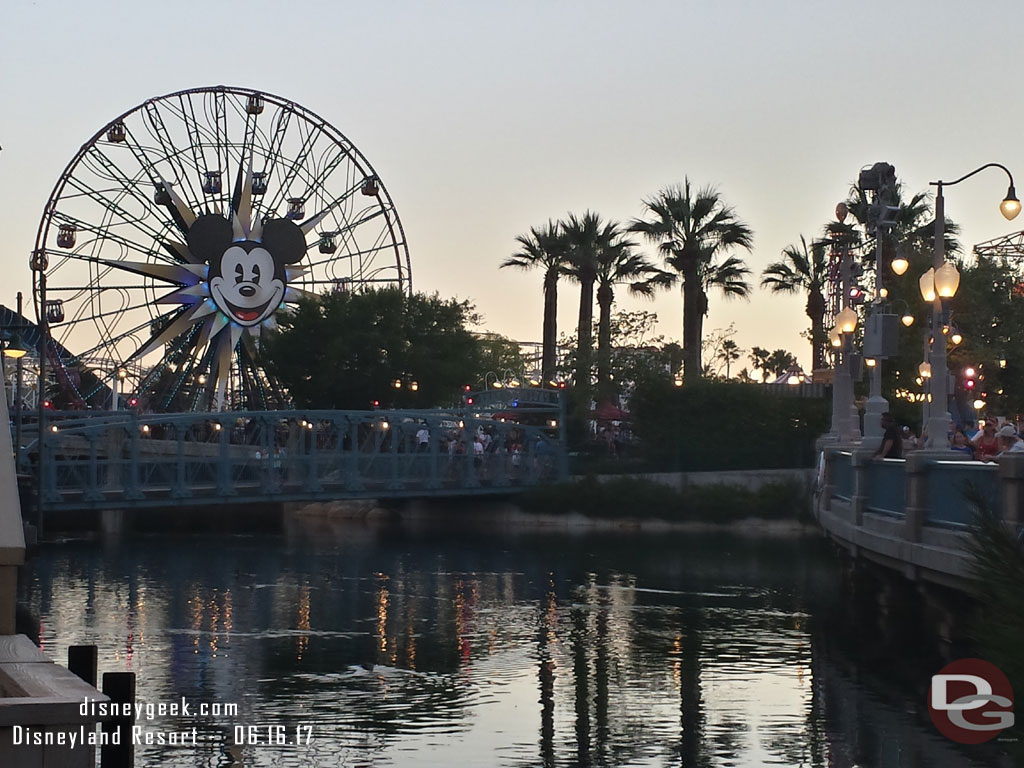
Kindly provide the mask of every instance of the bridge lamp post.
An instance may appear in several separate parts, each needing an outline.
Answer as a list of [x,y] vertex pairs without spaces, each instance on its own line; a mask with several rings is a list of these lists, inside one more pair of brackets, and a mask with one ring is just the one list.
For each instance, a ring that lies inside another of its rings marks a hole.
[[496,389],[500,389],[504,386],[497,373],[490,371],[485,374],[484,385],[485,390],[489,387]]
[[1012,175],[1006,167],[997,163],[988,163],[950,182],[938,181],[929,183],[937,188],[935,200],[935,234],[933,266],[920,280],[921,293],[925,300],[932,302],[931,344],[929,357],[932,373],[932,403],[930,409],[926,402],[925,411],[928,436],[925,449],[936,451],[944,451],[950,448],[947,437],[950,421],[948,401],[949,383],[943,327],[948,321],[948,309],[959,283],[959,273],[954,265],[946,262],[944,249],[945,223],[943,187],[956,185],[990,167],[995,167],[1004,171],[1009,179],[1007,194],[1000,204],[1000,211],[1007,220],[1012,220],[1020,213],[1021,204],[1016,195]]
[[112,410],[116,411],[119,410],[119,405],[124,381],[127,377],[127,369],[120,367],[115,370],[116,382],[114,389],[113,405]]

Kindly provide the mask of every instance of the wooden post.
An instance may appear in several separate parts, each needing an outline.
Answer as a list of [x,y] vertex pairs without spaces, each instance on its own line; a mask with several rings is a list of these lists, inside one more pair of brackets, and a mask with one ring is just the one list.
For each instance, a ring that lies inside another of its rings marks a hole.
[[96,687],[98,671],[98,656],[97,645],[77,645],[68,647],[68,669],[77,676],[92,687]]
[[135,673],[128,672],[104,673],[102,692],[110,698],[111,702],[120,705],[131,704],[132,712],[129,716],[113,718],[103,723],[102,728],[103,733],[119,732],[118,744],[104,744],[101,748],[101,768],[134,768],[134,747],[132,741],[132,726],[134,722],[134,708],[136,689]]

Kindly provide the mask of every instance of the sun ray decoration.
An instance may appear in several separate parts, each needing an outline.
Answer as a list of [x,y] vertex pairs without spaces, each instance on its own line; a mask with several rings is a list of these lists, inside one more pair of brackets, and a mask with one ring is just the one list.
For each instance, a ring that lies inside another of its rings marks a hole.
[[394,206],[375,171],[349,140],[316,115],[284,99],[256,91],[220,86],[179,92],[148,101],[115,119],[83,146],[58,181],[40,224],[35,253],[46,257],[47,306],[42,306],[37,272],[37,314],[49,316],[54,345],[47,356],[70,407],[111,407],[116,371],[128,371],[125,384],[143,409],[169,410],[284,407],[288,397],[260,365],[258,348],[264,332],[277,328],[276,316],[296,303],[327,290],[359,290],[361,286],[383,283],[411,292],[411,273],[404,233]]

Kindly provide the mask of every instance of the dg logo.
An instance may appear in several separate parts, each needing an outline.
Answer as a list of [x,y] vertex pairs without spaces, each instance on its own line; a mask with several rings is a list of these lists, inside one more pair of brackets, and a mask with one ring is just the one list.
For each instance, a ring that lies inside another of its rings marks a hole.
[[977,744],[986,742],[1014,724],[1013,694],[1010,682],[1000,669],[985,660],[971,658],[954,661],[932,677],[929,693],[929,709],[931,718],[937,729],[948,738],[962,744]]

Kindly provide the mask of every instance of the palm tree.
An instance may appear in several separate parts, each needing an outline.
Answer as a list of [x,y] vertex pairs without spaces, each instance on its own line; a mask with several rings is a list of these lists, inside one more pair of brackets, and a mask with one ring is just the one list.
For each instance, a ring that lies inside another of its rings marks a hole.
[[797,293],[804,290],[807,295],[805,311],[811,322],[812,368],[816,370],[824,367],[824,355],[827,338],[824,326],[826,307],[825,292],[828,280],[828,242],[820,239],[812,241],[809,247],[805,237],[800,235],[800,246],[788,245],[782,251],[783,260],[771,263],[762,274],[761,286],[768,288],[774,293]]
[[[898,182],[893,186],[887,187],[879,193],[879,200],[869,200],[866,193],[855,185],[851,188],[849,198],[845,204],[858,223],[866,227],[872,226],[877,213],[871,206],[876,202],[896,208],[892,226],[883,228],[882,256],[887,264],[901,245],[914,253],[930,256],[934,247],[934,217],[929,192],[920,192],[912,195],[909,200],[904,200],[902,184]],[[947,218],[945,248],[947,255],[960,253],[961,247],[956,237],[959,233],[959,226]]]
[[771,353],[766,362],[767,369],[777,377],[781,377],[792,367],[797,366],[797,360],[795,356],[783,349],[777,349]]
[[657,268],[641,255],[634,252],[635,243],[621,239],[621,235],[601,249],[598,257],[596,283],[599,312],[598,329],[598,357],[597,362],[599,399],[609,396],[611,357],[611,310],[614,299],[614,286],[625,284],[632,295],[652,297],[656,288],[671,283],[673,275]]
[[547,382],[553,377],[557,342],[557,298],[558,280],[564,273],[568,251],[561,223],[549,220],[546,226],[539,228],[533,227],[528,235],[517,235],[516,240],[522,248],[503,262],[500,268],[513,267],[526,270],[539,268],[544,270],[543,292],[544,298],[542,338],[542,381]]
[[622,236],[617,224],[613,222],[602,223],[601,216],[587,210],[581,218],[573,214],[561,225],[568,248],[567,263],[564,273],[580,284],[580,302],[577,335],[578,341],[575,380],[575,385],[582,395],[581,401],[588,404],[592,369],[594,288],[597,280],[601,255],[604,249],[615,246]]
[[718,360],[724,361],[726,369],[725,377],[727,380],[730,376],[731,363],[740,359],[743,351],[739,348],[737,343],[732,339],[725,339],[722,342],[716,356]]
[[761,383],[765,383],[769,372],[768,365],[768,361],[772,354],[765,348],[754,346],[751,350],[749,357],[755,369],[760,369],[761,373]]
[[[643,203],[650,218],[633,220],[628,229],[642,234],[647,240],[658,244],[658,249],[667,264],[677,272],[682,281],[684,374],[689,377],[699,377],[701,373],[701,347],[703,320],[708,308],[707,290],[713,286],[724,290],[726,296],[747,296],[750,288],[742,278],[748,271],[741,260],[727,255],[730,249],[743,248],[749,251],[752,246],[752,232],[736,215],[733,209],[725,204],[717,191],[709,186],[694,192],[687,177],[683,184],[668,187]],[[720,263],[716,262],[720,256],[726,258]]]

